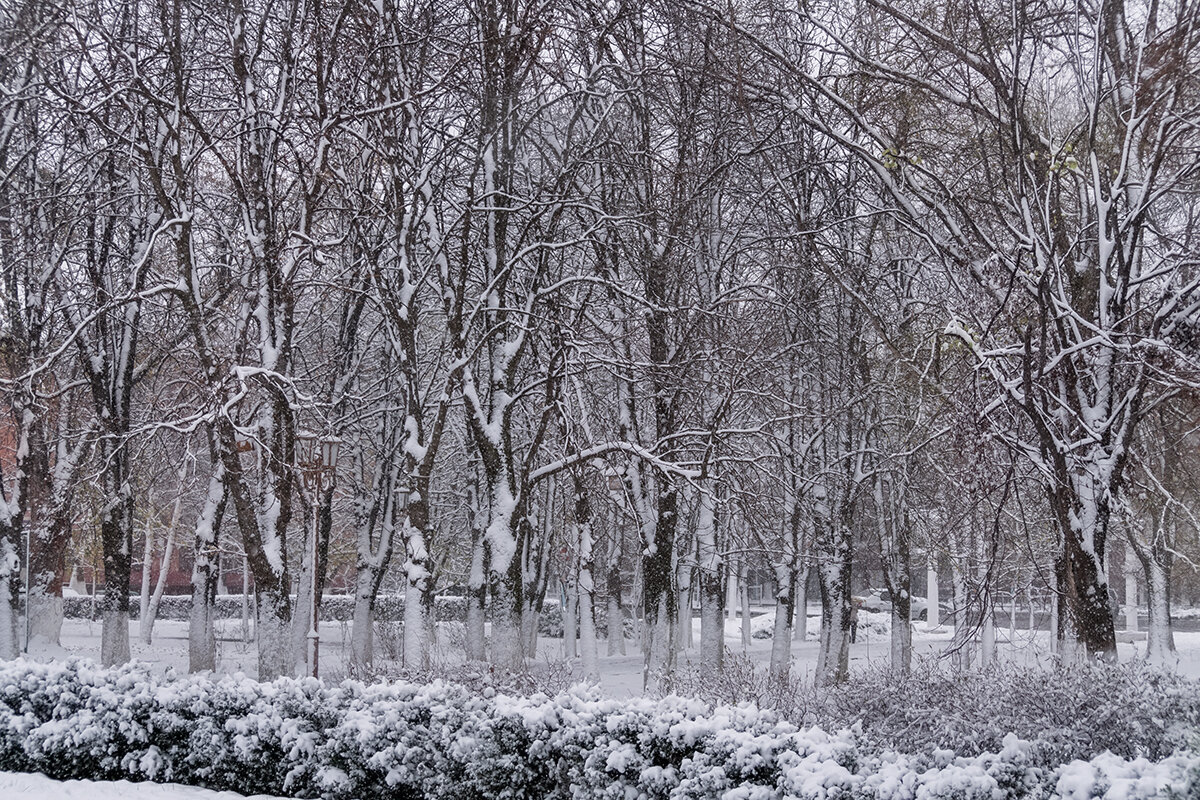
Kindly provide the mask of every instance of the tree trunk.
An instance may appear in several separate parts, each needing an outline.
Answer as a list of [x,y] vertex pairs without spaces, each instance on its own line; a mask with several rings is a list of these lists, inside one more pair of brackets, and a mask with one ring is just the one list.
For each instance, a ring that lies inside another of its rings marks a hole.
[[59,646],[64,613],[61,575],[71,531],[69,496],[64,506],[56,506],[49,512],[51,517],[45,526],[36,523],[31,535],[29,606],[30,638]]
[[678,617],[676,626],[679,639],[677,646],[679,652],[685,652],[693,646],[694,637],[692,611],[692,586],[693,564],[691,558],[681,558],[676,570],[677,574],[676,583],[678,588],[677,607],[677,613]]
[[1124,567],[1125,591],[1125,613],[1126,631],[1133,632],[1138,631],[1138,599],[1137,576],[1135,565],[1136,556],[1132,547],[1126,544]]
[[596,588],[595,581],[594,542],[591,503],[582,480],[576,477],[574,488],[575,492],[575,508],[574,512],[579,556],[578,589],[578,602],[581,664],[584,675],[589,681],[599,681],[598,649],[596,636],[595,607]]
[[[414,508],[410,505],[410,516],[403,529],[408,559],[404,566],[406,581],[405,621],[404,626],[404,667],[411,669],[427,670],[431,665],[431,643],[428,636],[434,611],[429,607],[432,597],[432,582],[431,564],[425,532],[418,526]],[[424,524],[426,517],[422,507],[419,521]]]
[[749,565],[744,559],[739,566],[739,592],[741,615],[741,640],[744,653],[748,652],[751,641],[751,634],[752,616],[750,606],[749,577]]
[[166,540],[157,580],[152,594],[148,599],[144,616],[140,620],[140,634],[144,643],[151,644],[154,626],[166,584],[174,551],[175,536],[182,508],[182,493],[175,499],[168,527]]
[[786,680],[790,667],[792,630],[797,592],[797,572],[792,564],[779,564],[775,569],[777,589],[776,593],[775,614],[769,670],[769,676],[772,682],[781,683]]
[[622,547],[622,531],[616,521],[616,513],[614,510],[612,518],[613,523],[610,527],[610,541],[606,580],[607,608],[606,618],[607,632],[607,655],[626,655],[624,630],[624,617],[621,604],[622,596],[622,584],[620,566]]
[[351,667],[357,677],[368,675],[373,667],[373,654],[374,615],[376,596],[377,577],[371,565],[360,562],[355,578],[355,598],[351,628]]
[[678,497],[678,491],[668,484],[661,486],[657,516],[651,530],[644,531],[648,536],[642,561],[643,597],[645,620],[643,631],[643,688],[648,687],[653,679],[662,690],[669,691],[674,679],[677,609],[677,596],[674,585],[674,546]]
[[293,673],[293,647],[290,605],[286,596],[281,598],[278,590],[265,591],[258,589],[256,581],[256,636],[258,644],[258,654],[259,680],[264,682]]
[[128,479],[128,454],[118,446],[113,448],[105,447],[108,463],[104,473],[104,483],[110,501],[101,516],[101,535],[103,550],[105,581],[104,595],[100,605],[102,627],[101,638],[101,662],[103,666],[112,666],[130,661],[129,618],[129,596],[132,542],[133,499]]
[[578,586],[572,587],[564,581],[562,585],[561,597],[563,628],[563,638],[564,654],[567,659],[575,659],[578,654],[578,634],[576,628],[576,623],[578,611],[577,600],[579,591]]
[[1150,546],[1141,550],[1138,555],[1145,572],[1148,618],[1146,657],[1151,663],[1163,663],[1175,650],[1170,609],[1170,571],[1172,555],[1163,545],[1163,535],[1158,532]]
[[817,507],[814,522],[816,526],[814,544],[822,606],[819,655],[815,678],[816,685],[820,687],[834,685],[848,678],[849,638],[851,623],[850,585],[853,556],[848,522],[849,504],[848,498],[843,498],[837,517],[831,515],[825,488],[818,487],[814,491]]
[[291,664],[287,674],[297,677],[307,676],[311,667],[308,663],[308,640],[313,618],[313,594],[315,586],[317,566],[314,556],[314,539],[317,534],[314,529],[315,507],[310,507],[302,516],[303,531],[299,578],[294,584],[295,590],[295,598],[290,621],[291,625]]
[[[1061,475],[1049,493],[1062,545],[1056,571],[1063,611],[1060,615],[1059,641],[1064,643],[1069,636],[1085,650],[1087,657],[1116,661],[1115,628],[1109,600],[1107,576],[1103,567],[1106,541],[1109,530],[1111,496],[1117,492],[1100,477],[1106,471],[1089,460],[1081,460],[1075,475]],[[1109,458],[1110,454],[1100,453],[1091,457]]]
[[713,677],[723,669],[724,637],[723,601],[725,567],[717,539],[716,496],[716,482],[712,478],[704,480],[699,497],[699,514],[696,531],[697,553],[699,565],[699,595],[701,616],[700,661],[702,673]]
[[15,541],[19,534],[19,528],[5,524],[0,530],[0,660],[16,659],[20,652],[19,621],[20,559],[18,547]]
[[417,670],[427,670],[430,666],[430,649],[427,637],[428,629],[423,597],[423,581],[414,579],[410,571],[406,579],[404,615],[403,648],[403,664],[406,669]]
[[936,557],[930,554],[927,564],[927,628],[937,628],[940,624],[940,599],[938,575],[936,565]]
[[831,563],[817,568],[822,604],[819,653],[815,681],[818,687],[832,686],[848,678],[849,638],[851,623],[851,611],[848,572],[849,555],[842,558],[840,563]]
[[153,524],[154,510],[154,500],[153,491],[148,492],[147,503],[148,507],[144,535],[144,542],[140,585],[139,592],[139,626],[144,640],[145,634],[144,621],[147,617],[151,592],[151,583],[154,554],[154,528]]
[[485,637],[485,607],[487,592],[487,583],[484,576],[488,573],[487,555],[481,531],[472,525],[472,558],[466,598],[466,658],[471,661],[482,661],[486,660]]
[[808,602],[808,585],[810,577],[811,567],[806,564],[799,572],[796,582],[795,600],[794,604],[795,614],[793,628],[793,636],[796,641],[803,642],[807,640],[808,624],[808,616],[807,612]]
[[508,573],[494,578],[491,589],[491,611],[490,662],[497,668],[513,672],[519,672],[524,667],[527,638],[527,632],[523,629],[524,615],[516,590],[507,585]]

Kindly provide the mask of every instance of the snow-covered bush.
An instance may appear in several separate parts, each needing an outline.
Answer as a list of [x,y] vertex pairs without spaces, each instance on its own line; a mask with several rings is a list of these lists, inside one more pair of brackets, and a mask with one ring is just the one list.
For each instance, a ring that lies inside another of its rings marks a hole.
[[[805,676],[792,671],[782,679],[772,679],[766,666],[756,662],[744,653],[726,648],[723,657],[723,668],[718,674],[712,674],[698,663],[686,662],[676,668],[670,688],[676,694],[697,698],[713,705],[734,705],[744,703],[752,703],[779,711],[786,711],[790,717],[795,717],[812,703],[814,697],[810,683]],[[845,727],[852,719],[835,727]]]
[[882,746],[910,752],[934,748],[952,748],[961,756],[999,750],[1008,733],[1038,742],[1045,761],[1057,764],[1110,751],[1124,758],[1164,758],[1180,747],[1200,748],[1200,682],[1140,664],[1120,665],[1093,663],[1055,667],[1003,665],[980,671],[956,671],[925,662],[904,678],[882,669],[855,673],[848,682],[828,691],[812,694],[793,708],[780,708],[786,716],[801,724],[836,725],[861,720],[865,737]]
[[1200,682],[1140,664],[1118,666],[1099,663],[1052,667],[1004,665],[980,671],[957,671],[933,662],[922,662],[906,677],[884,669],[856,670],[845,684],[819,691],[795,671],[783,681],[771,681],[765,666],[727,650],[724,673],[714,676],[689,663],[678,669],[671,690],[715,704],[753,701],[773,709],[795,724],[833,729],[856,723],[861,726],[864,741],[876,748],[918,753],[949,749],[962,757],[1000,751],[1008,734],[1036,743],[1034,755],[1039,766],[1054,766],[1076,759],[1089,759],[1108,750],[1124,758],[1164,759],[1179,748],[1200,749]]
[[1124,800],[1195,797],[1200,784],[1200,756],[1186,751],[1155,761],[1104,755],[1047,769],[1038,764],[1038,744],[1008,735],[998,751],[966,756],[938,748],[909,755],[873,745],[860,725],[829,734],[818,728],[802,729],[752,705],[713,707],[698,700],[669,697],[660,701],[604,699],[589,691],[518,697],[441,682],[327,686],[311,679],[257,683],[241,677],[156,676],[148,667],[134,664],[108,670],[80,660],[48,665],[17,661],[0,666],[0,769],[44,772],[53,777],[126,778],[177,782],[240,792],[330,798],[394,797],[466,800],[470,798],[643,798],[647,800],[809,798],[860,800],[1001,800],[1100,797]]
[[437,660],[427,669],[403,668],[397,660],[386,664],[377,664],[369,677],[371,681],[403,682],[417,684],[429,684],[439,681],[460,686],[475,694],[508,694],[522,696],[537,694],[556,695],[567,691],[577,682],[571,660],[548,658],[526,664],[522,670],[497,670],[490,663],[477,661]]

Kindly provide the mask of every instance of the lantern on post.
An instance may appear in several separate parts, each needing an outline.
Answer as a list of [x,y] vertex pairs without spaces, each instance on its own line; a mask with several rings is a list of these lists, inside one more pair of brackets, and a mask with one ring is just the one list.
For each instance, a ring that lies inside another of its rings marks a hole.
[[309,431],[298,431],[295,436],[295,465],[299,470],[306,490],[312,494],[313,521],[311,535],[312,542],[311,555],[310,629],[307,635],[307,647],[306,660],[309,673],[312,677],[318,677],[319,643],[318,590],[319,536],[319,517],[318,510],[321,493],[326,486],[332,487],[336,478],[336,467],[341,441],[337,436],[319,437]]

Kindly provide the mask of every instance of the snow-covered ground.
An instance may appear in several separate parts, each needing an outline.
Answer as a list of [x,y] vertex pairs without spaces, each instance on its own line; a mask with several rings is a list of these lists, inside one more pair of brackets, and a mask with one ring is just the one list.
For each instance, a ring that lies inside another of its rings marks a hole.
[[[177,784],[119,781],[105,782],[82,780],[56,781],[39,774],[31,774],[0,772],[0,798],[29,798],[33,800],[247,800],[245,796],[229,792],[219,792]],[[248,800],[273,800],[267,796],[257,795]]]
[[[129,623],[133,658],[166,668],[187,671],[187,622],[157,621],[153,643],[148,646],[139,639],[137,621]],[[643,660],[636,641],[626,640],[626,655],[606,656],[606,643],[599,641],[601,678],[600,688],[611,697],[641,696]],[[889,657],[889,615],[863,611],[860,616],[858,641],[850,647],[851,670],[885,665]],[[41,661],[75,655],[98,659],[101,623],[69,619],[64,622],[61,648],[34,641],[29,655]],[[218,625],[219,672],[231,674],[241,672],[251,676],[256,674],[256,649],[253,642],[243,642],[240,620],[219,620]],[[1048,660],[1049,634],[1045,631],[997,629],[998,657],[1017,663],[1036,663]],[[349,623],[323,622],[321,626],[321,660],[323,677],[334,680],[345,677],[349,650]],[[953,626],[943,625],[931,630],[924,622],[914,623],[913,647],[916,658],[938,657],[952,644]],[[815,667],[818,648],[819,606],[809,605],[808,640],[791,642],[794,669],[801,675],[810,675]],[[1177,652],[1170,666],[1183,674],[1200,679],[1200,632],[1175,632]],[[740,619],[726,619],[726,646],[735,653],[745,653],[753,662],[766,664],[770,659],[771,638],[751,638],[749,646],[743,646]],[[443,622],[434,658],[440,664],[452,664],[461,657],[463,636],[461,625]],[[539,661],[561,665],[566,662],[563,640],[543,637],[538,643]],[[1144,642],[1122,642],[1117,647],[1122,663],[1144,654]],[[752,618],[752,631],[771,630],[774,614],[768,611]],[[700,638],[699,619],[694,621],[693,646],[683,656],[682,661],[697,660]],[[377,650],[387,649],[377,639]],[[575,662],[576,677],[582,678]]]

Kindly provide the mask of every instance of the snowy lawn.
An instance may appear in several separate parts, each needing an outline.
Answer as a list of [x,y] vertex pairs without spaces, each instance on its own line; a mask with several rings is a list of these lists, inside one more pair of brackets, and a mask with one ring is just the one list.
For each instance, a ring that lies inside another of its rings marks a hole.
[[[162,620],[156,622],[154,642],[148,646],[139,639],[137,621],[130,622],[132,657],[161,669],[187,670],[187,622]],[[625,640],[626,655],[606,656],[604,640],[600,642],[600,689],[610,697],[642,697],[642,659],[636,640]],[[850,647],[851,672],[886,665],[889,658],[890,619],[886,613],[861,612],[858,642]],[[29,656],[40,661],[76,656],[99,658],[100,622],[67,618],[63,625],[61,648],[34,640]],[[257,656],[254,643],[243,642],[240,620],[217,620],[218,673],[256,675]],[[1027,664],[1048,663],[1049,633],[1044,631],[997,629],[998,657],[1006,663]],[[349,623],[324,621],[321,625],[322,676],[334,680],[346,677],[349,657]],[[576,661],[567,658],[562,638],[539,638],[537,666],[553,668],[562,678],[560,688],[584,677]],[[942,657],[952,642],[954,627],[946,624],[932,630],[922,621],[913,624],[913,648],[916,659]],[[811,676],[815,668],[818,650],[819,606],[809,605],[807,641],[792,641],[793,670],[800,676]],[[1187,676],[1200,678],[1200,632],[1175,632],[1176,656],[1165,666]],[[751,638],[749,646],[743,646],[740,619],[727,619],[726,624],[726,646],[732,653],[742,653],[753,662],[764,666],[770,661],[771,638]],[[461,660],[463,627],[456,623],[441,623],[434,658],[437,664],[452,666]],[[1144,651],[1144,643],[1118,643],[1118,653],[1122,663],[1133,661]],[[752,633],[771,630],[775,614],[767,610],[751,619]],[[694,620],[693,645],[681,657],[682,664],[698,660],[699,619]],[[377,638],[378,660],[383,673],[390,671],[385,642]]]

